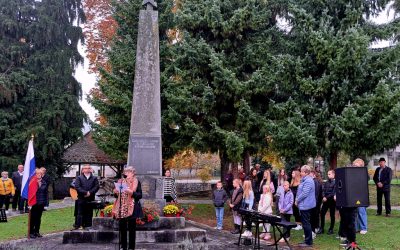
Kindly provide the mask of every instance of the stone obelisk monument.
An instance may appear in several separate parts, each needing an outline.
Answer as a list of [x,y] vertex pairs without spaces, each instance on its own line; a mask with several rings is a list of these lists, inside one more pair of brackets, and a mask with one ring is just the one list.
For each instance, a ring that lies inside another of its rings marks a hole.
[[148,206],[155,206],[160,210],[165,202],[163,195],[163,190],[161,172],[162,165],[161,140],[161,111],[160,88],[159,36],[158,18],[157,3],[153,0],[143,0],[144,9],[140,11],[137,44],[135,73],[132,108],[129,140],[128,161],[128,166],[134,166],[141,181],[144,203]]

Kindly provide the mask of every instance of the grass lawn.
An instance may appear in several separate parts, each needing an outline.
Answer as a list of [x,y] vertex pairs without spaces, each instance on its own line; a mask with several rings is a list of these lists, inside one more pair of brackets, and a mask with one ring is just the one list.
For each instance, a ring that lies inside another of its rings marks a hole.
[[[392,185],[391,188],[391,193],[390,198],[392,207],[393,206],[400,206],[400,185]],[[376,205],[376,200],[377,202],[376,195],[376,186],[374,185],[369,185],[369,189],[370,203],[372,205]],[[384,203],[384,197],[383,199],[383,205]]]
[[[357,234],[357,240],[362,250],[371,249],[378,250],[400,249],[400,211],[393,211],[392,217],[388,218],[381,216],[375,216],[375,210],[368,210],[368,233],[364,235]],[[212,205],[194,205],[195,207],[189,219],[215,227],[216,223],[214,208]],[[342,249],[339,245],[339,240],[335,238],[337,236],[324,234],[318,236],[314,243],[314,249]],[[224,223],[224,230],[232,230],[233,224],[232,214],[228,208],[225,208]],[[290,240],[294,245],[302,241],[303,231],[296,231],[292,230]],[[338,218],[333,232],[337,233],[339,225],[339,220]],[[326,225],[329,225],[329,215],[326,221]]]
[[[41,228],[40,233],[45,234],[53,232],[57,232],[66,230],[71,229],[74,221],[73,211],[73,207],[71,208],[67,208],[45,211],[42,216]],[[0,242],[15,239],[23,238],[27,237],[28,214],[9,218],[7,223],[0,223]]]
[[[400,183],[400,178],[392,178],[391,184],[395,184],[399,185]],[[375,185],[373,179],[372,180],[373,176],[370,176],[369,184]]]

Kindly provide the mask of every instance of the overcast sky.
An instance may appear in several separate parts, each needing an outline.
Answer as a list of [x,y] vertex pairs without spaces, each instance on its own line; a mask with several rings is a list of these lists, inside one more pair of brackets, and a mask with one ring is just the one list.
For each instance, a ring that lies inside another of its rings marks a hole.
[[[85,60],[84,64],[76,68],[75,78],[82,84],[82,100],[80,103],[82,107],[92,121],[94,121],[96,116],[97,112],[87,101],[87,96],[91,89],[95,87],[96,80],[96,76],[93,74],[89,74],[88,71],[89,65],[88,60],[86,56],[84,47],[79,44],[78,47],[79,52],[84,56]],[[375,23],[380,24],[387,22],[394,18],[394,11],[388,11],[389,7],[377,17],[372,19]],[[382,41],[371,46],[372,47],[376,48],[380,47],[384,47],[392,45],[391,41]]]

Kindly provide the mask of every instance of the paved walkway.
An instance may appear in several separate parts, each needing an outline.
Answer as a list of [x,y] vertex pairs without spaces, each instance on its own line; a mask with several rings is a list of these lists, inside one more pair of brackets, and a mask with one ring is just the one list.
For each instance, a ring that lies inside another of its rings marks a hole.
[[[233,235],[228,232],[215,230],[208,226],[189,221],[186,222],[187,226],[191,226],[203,229],[207,231],[207,243],[193,243],[189,241],[180,242],[175,244],[169,243],[142,243],[136,244],[136,249],[144,249],[171,250],[186,249],[201,250],[210,249],[214,250],[241,249],[253,249],[253,246],[239,246],[235,245],[238,239],[238,235]],[[0,249],[17,250],[33,249],[36,250],[49,250],[53,249],[60,250],[78,250],[82,249],[89,250],[96,250],[100,249],[105,250],[109,250],[118,249],[118,245],[110,243],[104,244],[62,244],[62,233],[47,234],[42,238],[29,240],[25,239],[15,240],[0,244]],[[275,249],[275,248],[266,246],[263,242],[262,249],[269,250]],[[283,246],[278,249],[285,250],[290,249],[287,247],[283,247]]]
[[[64,201],[58,202],[50,203],[48,208],[47,210],[59,209],[69,207],[74,206],[75,203],[74,202],[71,198],[68,197],[63,200]],[[9,218],[17,216],[19,216],[23,215],[22,213],[21,215],[19,211],[12,211],[11,208],[8,212],[7,217]]]

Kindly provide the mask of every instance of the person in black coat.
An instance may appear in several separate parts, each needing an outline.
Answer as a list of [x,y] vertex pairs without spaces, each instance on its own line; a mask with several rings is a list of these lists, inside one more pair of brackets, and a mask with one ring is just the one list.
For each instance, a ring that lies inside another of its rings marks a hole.
[[16,209],[18,204],[18,209],[22,215],[23,212],[24,214],[24,208],[27,213],[28,209],[27,200],[21,197],[21,188],[23,175],[24,167],[22,164],[18,165],[18,171],[13,172],[12,175],[12,180],[14,184],[15,188],[15,194],[13,198],[12,207],[12,208],[15,212]]
[[323,198],[323,202],[321,210],[320,215],[321,222],[319,231],[316,233],[320,234],[324,233],[325,217],[326,214],[329,209],[330,213],[330,226],[328,232],[328,234],[333,234],[333,230],[335,223],[335,216],[336,202],[334,196],[335,198],[335,171],[333,170],[329,170],[328,173],[328,179],[323,185],[323,189],[322,194]]
[[311,212],[311,224],[312,232],[315,233],[319,231],[320,218],[320,214],[321,206],[323,198],[322,193],[323,192],[322,187],[322,181],[320,176],[315,170],[311,170],[311,175],[313,178],[315,189],[315,191],[316,207],[313,208]]
[[386,216],[390,216],[391,212],[390,195],[390,191],[392,175],[392,172],[391,168],[390,168],[385,165],[386,163],[385,158],[380,158],[379,161],[379,165],[380,167],[376,169],[373,178],[377,188],[377,214],[375,215],[381,215],[382,213],[382,196],[386,197],[385,198],[385,204]]
[[76,222],[73,229],[77,229],[81,227],[85,229],[89,229],[92,225],[93,210],[92,206],[90,202],[95,200],[95,195],[99,188],[99,183],[97,177],[93,176],[91,166],[87,164],[83,166],[82,171],[83,174],[77,177],[75,183],[75,187],[77,191],[78,195],[77,206],[77,211]]
[[[125,183],[128,188],[124,192],[120,193],[120,190],[114,189],[114,193],[117,195],[116,202],[113,208],[113,213],[115,218],[119,219],[120,240],[121,248],[125,250],[128,245],[128,249],[135,249],[136,235],[136,219],[143,217],[143,213],[140,201],[142,197],[142,192],[141,185],[140,181],[136,177],[136,171],[133,167],[129,166],[124,169],[124,173],[123,178],[119,180],[119,183]],[[127,231],[129,231],[129,244],[127,244]],[[123,197],[120,200],[120,194]],[[131,209],[133,205],[133,211]]]
[[44,208],[47,202],[48,192],[48,184],[43,178],[43,173],[40,169],[36,169],[36,176],[38,188],[36,194],[36,204],[33,205],[31,209],[30,235],[30,238],[34,238],[41,237],[40,231],[41,219]]
[[[43,177],[42,177],[48,185],[46,186],[49,187],[50,185],[51,179],[49,175],[48,176],[46,168],[42,167],[40,168],[43,174]],[[45,212],[48,207],[49,205],[49,198],[47,194],[47,201],[45,205]],[[47,193],[48,195],[48,191],[47,189]]]

